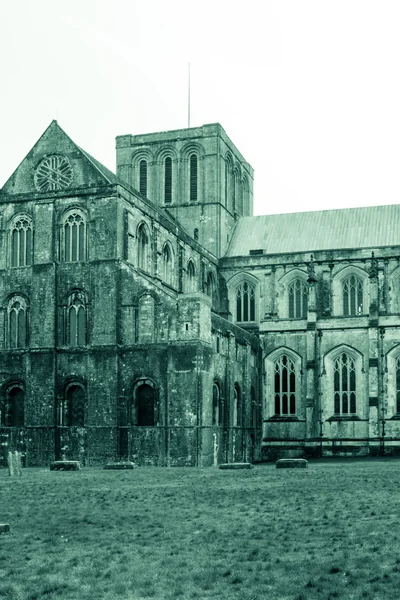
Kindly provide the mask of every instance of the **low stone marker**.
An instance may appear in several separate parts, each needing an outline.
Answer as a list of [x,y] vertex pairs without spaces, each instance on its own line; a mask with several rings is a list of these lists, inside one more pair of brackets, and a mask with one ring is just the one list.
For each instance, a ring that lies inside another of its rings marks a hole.
[[305,459],[280,459],[276,461],[276,468],[307,468],[308,466],[308,461]]
[[232,469],[236,470],[239,469],[250,469],[255,467],[250,463],[241,463],[237,462],[239,463],[227,463],[221,464],[220,463],[219,468],[225,470]]
[[114,462],[111,462],[106,464],[104,467],[105,470],[123,470],[132,469],[136,467],[136,464],[130,461],[118,461]]
[[63,460],[59,461],[55,461],[50,464],[50,470],[52,471],[56,470],[57,471],[77,471],[81,469],[81,466],[79,461],[74,461]]
[[6,533],[10,531],[10,525],[8,524],[4,524],[0,523],[0,534],[2,533]]

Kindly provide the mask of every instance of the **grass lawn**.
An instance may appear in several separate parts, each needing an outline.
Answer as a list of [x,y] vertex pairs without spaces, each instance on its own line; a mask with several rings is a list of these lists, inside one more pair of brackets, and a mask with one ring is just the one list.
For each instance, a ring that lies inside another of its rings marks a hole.
[[10,478],[6,469],[0,469],[0,522],[10,524],[12,532],[0,535],[0,597],[12,600],[61,600],[143,599],[283,600],[342,599],[400,600],[400,460],[372,461],[310,463],[308,469],[277,469],[271,464],[241,471],[186,468],[140,468],[123,472],[90,468],[77,472],[53,472],[43,469],[25,469],[21,478]]

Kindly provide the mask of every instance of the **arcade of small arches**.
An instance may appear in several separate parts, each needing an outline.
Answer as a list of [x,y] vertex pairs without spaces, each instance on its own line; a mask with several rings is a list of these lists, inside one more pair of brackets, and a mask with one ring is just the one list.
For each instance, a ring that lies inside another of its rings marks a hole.
[[[157,170],[157,176],[153,175],[160,185],[157,196],[161,198],[164,205],[168,206],[177,201],[177,190],[183,175],[181,169],[178,176],[179,163],[181,162],[186,170],[186,191],[183,197],[183,201],[196,202],[200,199],[199,189],[200,181],[200,167],[203,150],[196,147],[195,149],[188,148],[183,151],[179,158],[173,149],[165,149],[154,159],[150,151],[141,151],[134,155],[132,163],[134,173],[133,184],[144,197],[151,195],[150,188],[150,175],[153,165]],[[225,157],[224,202],[225,207],[233,214],[246,215],[249,198],[249,181],[247,175],[238,161],[233,158],[232,154],[228,152]]]

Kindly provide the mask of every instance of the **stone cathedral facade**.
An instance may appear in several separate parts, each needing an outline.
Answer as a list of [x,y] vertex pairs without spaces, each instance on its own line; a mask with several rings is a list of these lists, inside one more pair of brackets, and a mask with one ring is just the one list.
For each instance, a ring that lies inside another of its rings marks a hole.
[[151,134],[116,137],[117,170],[115,175],[75,144],[54,120],[0,191],[0,463],[4,464],[7,449],[23,451],[26,466],[43,465],[63,457],[91,465],[127,458],[141,465],[176,466],[209,466],[228,461],[266,461],[282,457],[335,456],[400,454],[400,229],[400,205],[253,217],[253,170],[219,124]]

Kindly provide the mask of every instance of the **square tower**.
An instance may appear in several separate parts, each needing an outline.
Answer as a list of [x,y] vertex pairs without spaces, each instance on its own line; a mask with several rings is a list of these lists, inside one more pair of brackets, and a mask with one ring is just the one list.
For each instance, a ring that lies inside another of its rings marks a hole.
[[220,124],[216,123],[193,128],[138,135],[128,135],[118,136],[116,140],[117,162],[117,175],[143,195],[164,209],[177,219],[190,235],[217,257],[224,255],[233,233],[237,219],[242,216],[251,216],[253,212],[253,180],[254,170],[231,141]]

